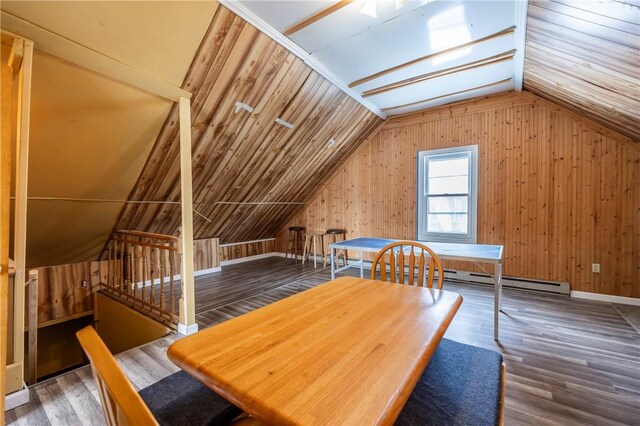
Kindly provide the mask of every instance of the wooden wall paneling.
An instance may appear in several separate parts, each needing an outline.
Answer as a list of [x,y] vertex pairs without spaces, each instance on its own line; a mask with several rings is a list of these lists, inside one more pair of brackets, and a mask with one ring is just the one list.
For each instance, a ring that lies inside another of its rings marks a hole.
[[585,33],[562,27],[535,18],[529,15],[527,25],[527,46],[533,46],[544,47],[548,51],[565,56],[571,56],[607,69],[616,74],[620,73],[628,77],[633,76],[637,69],[639,61],[633,49],[627,48],[609,49],[610,45],[605,41]]
[[270,239],[268,240],[256,241],[244,243],[236,243],[229,245],[220,246],[221,259],[224,261],[233,260],[253,256],[275,252],[275,239]]
[[[306,119],[315,120],[310,115],[313,109],[319,107],[318,103],[324,96],[333,101],[338,89],[331,90],[331,85],[314,73],[303,85],[295,98],[281,114],[286,120],[296,124],[296,128],[288,129],[275,123],[271,124],[272,131],[264,137],[265,143],[251,155],[245,157],[253,167],[249,168],[236,168],[237,174],[219,179],[227,184],[227,193],[232,197],[236,194],[241,200],[260,200],[271,201],[264,196],[272,186],[281,183],[278,179],[280,174],[285,173],[291,162],[293,156],[301,152],[305,148],[296,147],[296,143],[302,145],[311,137],[309,125],[302,122]],[[233,222],[227,222],[232,211],[227,204],[224,214],[215,218],[219,228],[223,226],[233,226]],[[239,239],[247,239],[241,233]],[[235,191],[228,189],[233,184]],[[236,218],[242,217],[237,214]]]
[[[334,147],[342,144],[346,141],[358,138],[354,129],[347,124],[351,120],[363,121],[365,125],[364,130],[365,135],[371,132],[381,123],[376,117],[370,116],[368,112],[362,109],[358,112],[351,111],[353,105],[345,106],[345,111],[339,112],[335,120],[331,119],[328,121],[338,123],[342,128],[317,138],[317,147],[318,151],[309,155],[301,155],[295,158],[296,163],[288,168],[292,177],[288,180],[299,188],[299,194],[297,198],[300,201],[307,200],[316,189],[318,182],[309,178],[309,173],[316,173],[327,176],[337,167],[345,161],[358,146],[357,143],[346,147],[337,155],[333,155],[331,150],[324,147],[330,136],[339,141]],[[292,206],[288,212],[284,212],[278,216],[279,220],[269,223],[269,235],[274,235],[279,229],[278,222],[285,219],[297,210],[299,206]],[[267,221],[270,216],[265,214],[262,220]],[[343,99],[350,103],[350,99],[343,95]],[[275,197],[275,187],[271,192]],[[285,190],[284,186],[278,190]]]
[[524,77],[524,87],[543,97],[581,114],[635,140],[640,140],[640,122],[637,117],[640,110],[640,22],[632,17],[640,16],[640,5],[611,2],[604,9],[594,2],[536,1],[529,2]]
[[[252,167],[256,162],[256,156],[261,156],[268,152],[278,148],[274,146],[270,147],[270,142],[275,144],[273,140],[275,136],[287,130],[275,124],[273,117],[281,112],[278,108],[290,103],[297,89],[296,84],[307,79],[309,74],[301,67],[299,61],[295,61],[286,74],[294,78],[280,87],[275,98],[266,96],[261,101],[257,109],[237,137],[231,130],[225,135],[230,148],[217,147],[223,153],[220,164],[216,167],[207,169],[207,179],[203,181],[204,187],[199,198],[206,203],[202,207],[205,214],[213,221],[211,232],[215,236],[230,217],[239,218],[245,217],[246,206],[237,206],[225,204],[214,205],[213,201],[217,199],[221,201],[236,200],[241,201],[246,198],[239,194],[250,189],[245,181],[261,174]],[[223,193],[231,195],[223,200],[216,197],[215,193]],[[274,103],[268,103],[266,99],[271,99]],[[246,167],[239,166],[243,161]],[[249,176],[246,172],[254,173]]]
[[[208,218],[210,222],[198,216],[194,218],[195,238],[219,237],[222,242],[245,241],[274,236],[289,216],[298,208],[299,204],[267,204],[271,202],[304,202],[326,176],[352,152],[382,122],[379,118],[343,93],[282,47],[223,7],[218,9],[183,85],[192,92],[194,197],[194,208]],[[137,200],[177,200],[180,194],[177,186],[176,113],[172,111],[129,198]],[[129,205],[125,206],[115,229],[135,229],[175,235],[178,225],[175,205]],[[243,110],[235,114],[235,101],[243,102],[255,108],[252,113]],[[296,127],[288,129],[273,122],[278,117],[293,123]],[[331,136],[339,141],[333,149],[328,151],[323,147]],[[264,204],[216,204],[217,201],[268,203]]]
[[[355,151],[362,149],[357,146],[352,146],[350,149],[343,153],[342,157],[330,162],[325,162],[326,168],[322,171],[326,170],[327,175],[331,175],[335,171],[343,167],[345,163],[349,161]],[[365,130],[365,135],[372,135],[380,129],[382,123],[374,117],[369,117],[369,124]],[[317,184],[311,181],[305,180],[305,185],[307,185],[311,194],[318,192]],[[295,209],[289,214],[289,218],[293,215],[297,214],[299,209]],[[327,228],[335,226],[335,225],[327,223]],[[281,247],[281,239],[278,239],[278,247]],[[369,140],[370,136],[369,136],[364,140]],[[321,227],[317,229],[323,229]],[[312,199],[313,197],[307,198]]]
[[[607,16],[601,13],[591,13],[575,5],[565,4],[555,1],[533,1],[530,6],[528,16],[546,20],[546,21],[562,27],[585,29],[585,23],[595,24],[588,30],[594,35],[599,38],[609,42],[633,48],[637,48],[637,39],[635,36],[638,31],[638,25],[615,18]],[[628,8],[628,13],[634,13],[633,8]],[[608,11],[606,13],[612,13]]]
[[452,103],[445,106],[426,110],[420,112],[401,115],[391,117],[386,120],[383,128],[386,130],[398,127],[404,127],[413,124],[419,124],[438,119],[444,119],[457,117],[474,113],[479,113],[523,105],[530,105],[535,97],[528,92],[519,92],[511,91],[501,94],[481,97],[471,100],[466,100]]
[[220,266],[219,247],[218,238],[211,238],[207,239],[194,240],[194,267],[195,271],[200,271],[215,268]]
[[[265,44],[266,37],[260,37],[259,32],[246,24],[239,36],[233,51],[242,50],[239,54],[233,55],[225,61],[225,66],[216,77],[216,83],[207,95],[199,115],[193,120],[194,196],[195,201],[200,199],[200,184],[199,177],[204,167],[215,170],[221,166],[212,162],[202,166],[202,161],[210,157],[206,154],[217,144],[216,132],[233,130],[232,125],[246,120],[246,114],[235,114],[234,104],[238,100],[251,103],[245,96],[249,87],[255,87],[256,79],[266,58],[274,51]],[[146,220],[135,226],[142,229],[156,229],[165,234],[173,234],[179,225],[169,206],[161,205],[147,212]],[[179,170],[176,156],[173,162],[166,170],[157,170],[162,174],[167,170],[171,171],[168,178],[154,179],[158,182],[157,197],[174,200],[179,196],[179,189],[176,184],[175,176]],[[196,221],[195,237],[201,238],[198,228],[203,220],[199,217]],[[208,108],[216,108],[213,117]],[[176,144],[175,138],[171,143]],[[202,143],[209,140],[209,144]],[[198,91],[199,98],[202,92]],[[236,75],[239,71],[244,73]],[[265,72],[266,76],[272,75]],[[230,151],[230,155],[235,151]]]
[[[368,236],[415,239],[415,209],[416,151],[473,144],[479,144],[479,181],[478,242],[505,245],[505,275],[570,282],[573,290],[640,298],[640,288],[636,285],[640,275],[640,198],[633,195],[640,189],[640,145],[621,135],[611,137],[595,130],[600,126],[530,94],[501,95],[471,102],[467,108],[460,104],[401,118],[405,125],[393,118],[355,154],[336,170],[331,177],[282,228],[278,240],[278,250],[282,249],[286,227],[293,224],[322,229],[331,225],[346,227],[349,237]],[[448,263],[449,268],[475,270],[471,264]],[[601,273],[591,272],[591,263],[600,263]]]
[[[83,313],[92,310],[92,273],[91,262],[82,262],[84,263],[37,268],[38,274],[38,322],[41,323]],[[82,280],[88,281],[86,287],[82,287]]]

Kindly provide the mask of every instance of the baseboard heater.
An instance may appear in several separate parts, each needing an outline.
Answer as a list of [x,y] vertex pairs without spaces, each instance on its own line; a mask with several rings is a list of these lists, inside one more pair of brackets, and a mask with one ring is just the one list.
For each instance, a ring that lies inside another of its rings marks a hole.
[[[523,289],[539,291],[559,294],[570,295],[570,288],[569,283],[525,278],[503,276],[502,287]],[[445,269],[445,279],[455,281],[488,284],[494,284],[493,278],[488,274],[472,272],[452,270]]]
[[[559,294],[570,295],[570,288],[569,283],[516,277],[503,276],[502,287],[532,290],[537,291]],[[487,284],[494,285],[494,280],[489,274],[473,272],[445,269],[445,280],[473,283]],[[371,270],[372,261],[364,261],[364,268]],[[354,263],[359,265],[359,260]]]

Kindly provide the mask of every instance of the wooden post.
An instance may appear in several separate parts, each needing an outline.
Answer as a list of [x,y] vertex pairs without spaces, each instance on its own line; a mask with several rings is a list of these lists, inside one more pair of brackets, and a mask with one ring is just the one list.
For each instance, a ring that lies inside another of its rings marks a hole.
[[9,255],[10,188],[11,184],[11,119],[12,69],[7,65],[3,63],[0,71],[1,81],[1,102],[0,111],[2,115],[0,126],[1,133],[0,140],[0,419],[0,424],[3,424],[5,408],[6,378],[7,350],[8,318]]
[[29,270],[29,282],[28,286],[29,292],[28,301],[28,356],[26,374],[26,380],[29,385],[35,384],[37,380],[37,347],[38,341],[37,337],[38,331],[38,269]]
[[181,214],[182,221],[181,230],[181,266],[182,296],[180,302],[180,322],[178,326],[178,331],[183,334],[191,334],[197,332],[198,326],[195,320],[194,260],[193,247],[193,213],[192,190],[192,161],[191,128],[190,100],[182,96],[179,101],[180,135],[181,194],[181,201],[182,205]]
[[25,295],[26,239],[27,209],[27,192],[29,145],[30,99],[31,89],[31,77],[33,50],[33,41],[24,40],[24,55],[19,76],[18,123],[17,131],[15,212],[14,251],[16,273],[15,278],[14,307],[14,363],[22,366],[19,381],[24,382],[24,349]]

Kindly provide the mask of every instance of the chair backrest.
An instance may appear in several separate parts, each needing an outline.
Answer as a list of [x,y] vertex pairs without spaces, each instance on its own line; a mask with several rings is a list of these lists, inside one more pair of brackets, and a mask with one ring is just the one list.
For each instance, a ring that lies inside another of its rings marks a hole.
[[109,426],[122,425],[157,425],[158,423],[149,409],[126,376],[111,353],[92,326],[88,326],[75,333],[84,351],[89,359],[101,400],[106,421]]
[[371,279],[376,279],[376,270],[380,264],[380,280],[387,281],[387,261],[390,269],[390,281],[405,284],[405,266],[408,266],[408,285],[415,285],[415,277],[416,273],[415,269],[417,266],[417,285],[433,288],[436,268],[438,272],[437,288],[442,289],[444,277],[444,270],[441,261],[434,251],[425,245],[412,241],[399,241],[390,244],[381,249],[376,255],[373,262],[371,272]]

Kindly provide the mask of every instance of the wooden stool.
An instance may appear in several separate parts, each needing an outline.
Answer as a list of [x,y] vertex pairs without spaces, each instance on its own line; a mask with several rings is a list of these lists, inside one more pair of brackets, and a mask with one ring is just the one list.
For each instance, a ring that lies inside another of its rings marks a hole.
[[296,264],[298,255],[303,255],[303,246],[302,248],[303,240],[303,235],[306,228],[301,226],[293,226],[288,228],[289,230],[289,239],[288,248],[287,252],[285,256],[285,261],[290,253],[292,255]]
[[305,260],[311,252],[311,247],[313,250],[314,260],[313,258],[314,268],[318,267],[317,266],[317,241],[320,237],[321,244],[320,242],[323,263],[325,259],[325,254],[324,245],[322,242],[322,240],[324,233],[318,232],[308,232],[310,233],[305,233],[304,248],[302,263],[304,264]]
[[[323,237],[323,250],[325,245],[324,240],[325,236],[327,239],[327,247],[332,243],[346,240],[346,230],[342,229],[328,229]],[[337,268],[339,264],[337,260],[341,257],[343,258],[344,266],[346,266],[348,261],[347,251],[342,249],[342,253],[336,250],[335,260]],[[323,259],[323,266],[326,266],[327,261],[325,257],[330,257],[330,249],[329,251],[329,256],[325,256]]]

